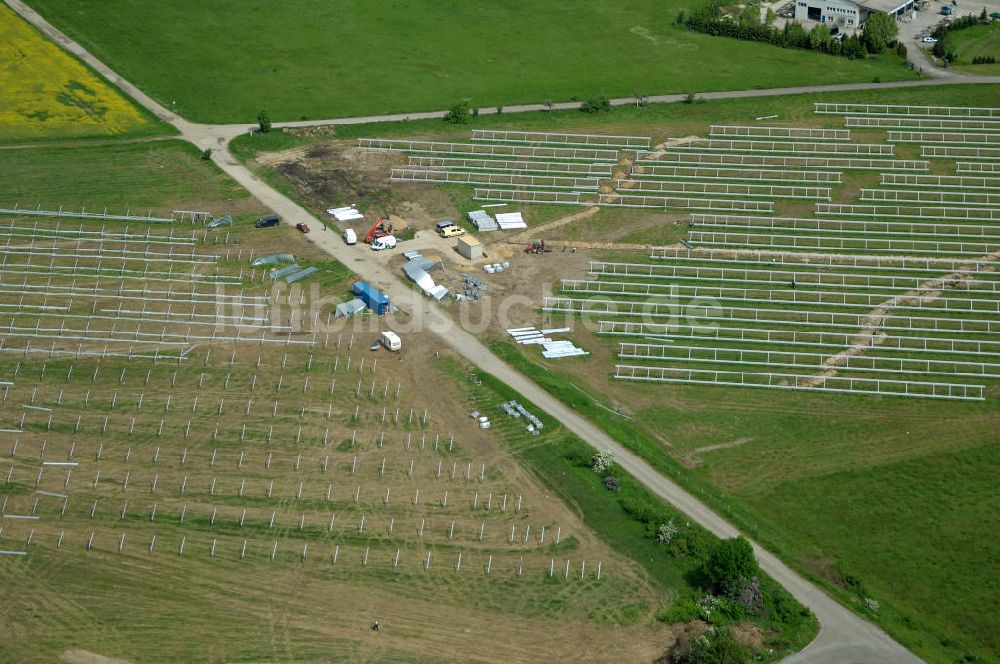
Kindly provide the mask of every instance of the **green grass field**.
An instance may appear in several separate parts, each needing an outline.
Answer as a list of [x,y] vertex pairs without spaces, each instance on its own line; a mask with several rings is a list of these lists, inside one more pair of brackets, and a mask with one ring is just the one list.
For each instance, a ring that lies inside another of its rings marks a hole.
[[692,8],[680,2],[660,3],[636,0],[610,5],[600,0],[541,4],[526,0],[504,3],[425,2],[374,6],[361,0],[322,5],[299,0],[278,5],[258,0],[207,5],[190,0],[157,4],[113,0],[98,7],[80,0],[32,0],[32,6],[117,71],[184,117],[201,122],[254,122],[259,109],[267,109],[274,120],[312,119],[442,109],[466,97],[478,106],[591,98],[601,93],[611,96],[801,85],[912,78],[894,55],[855,62],[814,53],[711,37],[677,28],[673,23],[679,10]]
[[[1000,448],[993,434],[1000,425],[997,409],[987,404],[953,404],[831,395],[775,394],[767,390],[610,384],[588,361],[547,368],[505,342],[493,349],[582,413],[735,520],[738,526],[819,580],[846,603],[862,611],[859,593],[875,598],[881,606],[875,617],[898,639],[932,662],[950,662],[971,652],[989,663],[997,660],[996,624],[998,588],[995,576],[982,573],[993,566],[990,548],[998,504],[990,471],[1000,460]],[[601,404],[630,413],[635,419],[626,421],[597,406],[587,395],[597,395]],[[732,447],[698,453],[699,447],[736,442]]]
[[[704,131],[710,123],[752,124],[756,117],[776,115],[773,121],[788,126],[805,123],[842,128],[843,122],[834,116],[819,119],[811,112],[816,101],[855,103],[897,103],[984,106],[992,106],[1000,93],[1000,84],[969,84],[897,89],[889,91],[856,91],[833,93],[818,93],[724,100],[700,100],[694,103],[655,104],[642,107],[626,106],[614,107],[607,113],[592,115],[576,111],[560,111],[471,117],[467,125],[449,124],[437,119],[402,122],[341,125],[337,127],[337,139],[354,139],[364,137],[399,138],[423,138],[435,140],[454,140],[468,137],[475,128],[622,134],[650,136],[655,143],[665,139]],[[330,136],[298,136],[274,131],[268,134],[242,134],[231,142],[231,152],[242,160],[251,159],[258,152],[272,152],[329,141]],[[902,152],[913,147],[900,146]]]
[[984,65],[972,65],[972,59],[978,56],[992,56],[1000,61],[1000,21],[994,21],[986,25],[978,25],[948,33],[948,38],[960,56],[956,66],[964,71],[985,75],[995,75],[1000,72],[1000,62]]
[[149,209],[159,213],[168,213],[173,209],[205,210],[225,214],[232,210],[243,213],[252,203],[248,193],[225,176],[214,164],[201,159],[197,149],[184,141],[169,140],[143,143],[106,144],[80,147],[35,147],[0,150],[0,168],[5,174],[1,205],[10,206],[76,209],[84,207],[97,213],[107,207],[109,212],[123,213],[127,208],[144,214]]

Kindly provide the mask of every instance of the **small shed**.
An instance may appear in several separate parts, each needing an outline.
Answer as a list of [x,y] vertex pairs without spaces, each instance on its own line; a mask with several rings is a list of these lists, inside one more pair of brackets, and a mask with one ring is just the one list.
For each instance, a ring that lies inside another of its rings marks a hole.
[[356,298],[349,301],[336,305],[335,312],[337,318],[349,318],[364,310],[366,307],[362,300]]
[[474,236],[466,235],[458,238],[456,249],[460,255],[467,259],[474,260],[483,258],[483,247],[481,242]]

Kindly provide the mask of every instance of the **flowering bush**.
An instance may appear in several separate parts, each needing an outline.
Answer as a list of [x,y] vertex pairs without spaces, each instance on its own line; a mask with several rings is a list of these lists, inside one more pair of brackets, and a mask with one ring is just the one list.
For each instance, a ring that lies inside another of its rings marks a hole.
[[668,545],[671,543],[678,532],[677,526],[674,523],[672,518],[665,523],[661,524],[658,529],[657,535],[657,539],[660,543]]
[[749,613],[753,615],[758,615],[762,612],[764,605],[764,597],[761,589],[759,576],[748,577],[742,577],[726,587],[726,597],[737,604]]
[[594,472],[602,475],[612,468],[615,463],[615,459],[611,452],[607,451],[601,451],[594,455],[592,461],[592,469]]
[[711,594],[709,594],[696,601],[700,610],[702,619],[708,622],[712,622],[713,610],[719,605],[719,600],[720,599]]

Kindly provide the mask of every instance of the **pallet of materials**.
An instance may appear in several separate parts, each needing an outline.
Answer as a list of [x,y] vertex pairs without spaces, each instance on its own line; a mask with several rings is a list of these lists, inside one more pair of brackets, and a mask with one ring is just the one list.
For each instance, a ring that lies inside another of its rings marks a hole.
[[541,345],[543,349],[542,356],[547,359],[558,359],[558,358],[590,355],[585,350],[576,346],[571,341],[551,339],[548,335],[569,332],[569,327],[539,330],[534,327],[526,327],[522,328],[507,329],[508,334],[520,345]]

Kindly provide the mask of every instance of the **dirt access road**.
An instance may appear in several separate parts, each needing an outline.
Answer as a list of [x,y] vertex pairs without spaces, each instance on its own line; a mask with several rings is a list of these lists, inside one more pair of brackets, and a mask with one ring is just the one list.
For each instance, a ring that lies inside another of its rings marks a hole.
[[[334,231],[316,231],[307,236],[316,245],[389,294],[401,310],[408,324],[400,329],[429,331],[471,363],[496,376],[556,419],[597,450],[610,450],[623,468],[650,489],[719,537],[735,537],[739,531],[700,501],[627,450],[586,419],[577,414],[520,373],[501,361],[473,335],[457,326],[449,314],[414,291],[369,251],[345,246]],[[876,626],[841,605],[754,542],[761,568],[816,614],[821,626],[818,637],[804,650],[783,660],[788,664],[913,664],[921,661]],[[64,48],[90,65],[155,115],[177,128],[182,137],[202,149],[214,149],[213,159],[228,174],[287,223],[312,222],[318,229],[321,223],[299,205],[274,189],[237,161],[228,151],[229,140],[246,131],[248,125],[197,125],[175,115],[94,57],[18,0],[6,0],[13,9]],[[703,98],[737,98],[813,92],[892,88],[962,82],[1000,83],[1000,77],[968,77],[941,81],[925,80],[880,84],[873,83],[708,93]],[[430,113],[389,115],[328,121],[342,124],[443,117],[444,111]],[[537,104],[505,108],[504,113],[546,110],[547,105]],[[651,103],[669,103],[683,100],[683,94],[647,98]],[[579,108],[579,103],[554,104],[551,108]],[[635,99],[615,100],[615,104],[635,103]],[[314,121],[287,125],[323,123]]]

